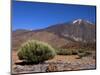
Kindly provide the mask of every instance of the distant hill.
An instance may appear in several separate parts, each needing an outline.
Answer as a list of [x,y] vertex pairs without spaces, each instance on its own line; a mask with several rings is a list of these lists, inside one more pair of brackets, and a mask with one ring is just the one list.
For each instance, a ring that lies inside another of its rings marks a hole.
[[43,41],[48,43],[52,45],[53,47],[58,48],[64,47],[68,48],[73,47],[77,46],[76,47],[80,45],[80,43],[84,44],[89,43],[91,44],[92,42],[92,44],[96,42],[96,25],[88,21],[80,19],[79,19],[66,23],[59,24],[53,25],[49,27],[43,29],[37,30],[22,30],[20,29],[12,32],[12,46],[14,50],[15,48],[15,50],[19,48],[21,44],[27,41],[28,40],[34,39],[37,40]]

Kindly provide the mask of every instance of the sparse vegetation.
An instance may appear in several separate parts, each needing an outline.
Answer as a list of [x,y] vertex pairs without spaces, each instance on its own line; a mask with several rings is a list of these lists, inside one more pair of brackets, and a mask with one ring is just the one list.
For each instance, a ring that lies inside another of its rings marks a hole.
[[56,53],[59,55],[77,55],[78,51],[73,49],[74,50],[68,49],[56,49]]
[[55,48],[53,48],[49,45],[43,42],[38,41],[34,40],[30,40],[32,41],[29,41],[23,44],[19,50],[18,52],[18,56],[20,60],[23,60],[27,62],[32,62],[37,63],[42,62],[46,60],[51,59],[56,55],[56,53],[54,49]]
[[81,50],[79,50],[77,54],[78,54],[79,58],[80,58],[91,55],[93,53],[91,51]]
[[78,55],[79,57],[80,58],[91,55],[92,53],[92,51],[83,49],[56,49],[56,53],[59,55]]

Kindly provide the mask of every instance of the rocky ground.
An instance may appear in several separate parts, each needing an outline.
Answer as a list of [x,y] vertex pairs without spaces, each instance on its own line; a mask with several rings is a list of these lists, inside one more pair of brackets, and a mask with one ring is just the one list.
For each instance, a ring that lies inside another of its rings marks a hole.
[[80,59],[79,60],[77,55],[59,55],[55,56],[52,60],[45,61],[44,63],[34,64],[26,64],[21,62],[23,61],[18,60],[18,58],[15,51],[12,53],[12,62],[13,60],[12,65],[12,72],[13,74],[24,73],[29,73],[44,72],[51,72],[64,71],[68,71],[79,70],[94,69],[96,68],[96,62],[94,58],[92,56],[84,57]]

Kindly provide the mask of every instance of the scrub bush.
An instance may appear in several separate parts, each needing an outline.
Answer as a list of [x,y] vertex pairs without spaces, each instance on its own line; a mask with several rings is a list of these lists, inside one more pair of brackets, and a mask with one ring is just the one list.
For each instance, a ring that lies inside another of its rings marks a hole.
[[46,61],[44,60],[52,59],[56,54],[55,50],[53,49],[55,48],[53,48],[49,45],[43,42],[35,40],[30,40],[32,41],[29,41],[23,44],[20,48],[18,52],[18,55],[19,59],[24,61],[29,62],[38,63]]

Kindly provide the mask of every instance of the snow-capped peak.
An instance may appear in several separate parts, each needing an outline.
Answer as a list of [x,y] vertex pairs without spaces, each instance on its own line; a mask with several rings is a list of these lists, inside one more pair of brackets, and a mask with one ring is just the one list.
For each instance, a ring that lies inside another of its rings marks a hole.
[[85,23],[92,24],[94,24],[89,21],[80,19],[76,19],[78,20],[75,20],[71,23],[76,24],[80,24],[84,22]]
[[74,25],[76,23],[81,24],[82,20],[83,19],[76,19],[78,20],[74,20],[73,23]]

